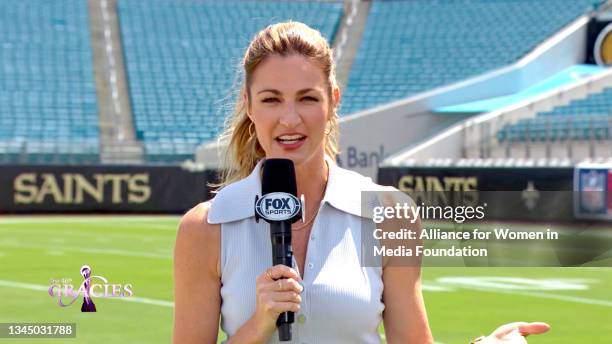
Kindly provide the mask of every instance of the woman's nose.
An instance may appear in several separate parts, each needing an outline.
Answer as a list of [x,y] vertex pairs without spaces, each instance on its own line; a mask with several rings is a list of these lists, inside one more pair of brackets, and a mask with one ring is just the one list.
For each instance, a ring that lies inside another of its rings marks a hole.
[[281,116],[279,121],[281,125],[282,125],[289,128],[293,128],[300,124],[302,122],[301,118],[296,109],[296,107],[294,103],[288,103],[286,108],[282,115]]

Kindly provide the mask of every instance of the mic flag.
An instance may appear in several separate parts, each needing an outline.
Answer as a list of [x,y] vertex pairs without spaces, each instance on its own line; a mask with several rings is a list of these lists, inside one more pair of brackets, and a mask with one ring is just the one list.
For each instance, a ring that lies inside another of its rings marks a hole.
[[[255,216],[257,221],[261,218],[270,224],[270,236],[272,248],[272,265],[283,264],[293,268],[293,255],[291,243],[291,224],[299,220],[301,216],[302,204],[296,196],[297,190],[294,165],[292,161],[287,159],[267,159],[262,166],[262,197],[255,196]],[[294,321],[294,312],[285,312],[280,314],[277,323],[280,341],[291,341],[291,325]]]
[[297,190],[294,165],[292,161],[288,159],[267,159],[263,164],[262,169],[261,198],[256,196],[255,207],[255,216],[257,222],[261,218],[270,223],[272,221],[283,221],[287,220],[291,223],[298,221],[301,217],[302,203],[297,197]]

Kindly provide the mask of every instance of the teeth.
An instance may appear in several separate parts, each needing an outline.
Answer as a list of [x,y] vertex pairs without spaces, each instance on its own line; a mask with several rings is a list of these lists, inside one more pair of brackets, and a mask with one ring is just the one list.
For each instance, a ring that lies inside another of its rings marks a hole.
[[303,136],[298,134],[299,135],[284,135],[279,137],[278,139],[284,141],[295,141],[300,139],[304,137]]

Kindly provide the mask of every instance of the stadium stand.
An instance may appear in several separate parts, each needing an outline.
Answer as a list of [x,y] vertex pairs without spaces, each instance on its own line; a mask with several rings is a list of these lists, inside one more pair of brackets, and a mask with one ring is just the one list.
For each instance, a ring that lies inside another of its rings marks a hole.
[[94,163],[99,161],[99,134],[98,117],[87,6],[87,2],[79,0],[2,0],[0,4],[0,60],[2,64],[0,71],[0,163]]
[[612,164],[612,86],[612,69],[605,68],[596,73],[577,80],[570,85],[556,88],[549,91],[492,111],[473,116],[447,128],[423,141],[405,148],[387,157],[381,166],[387,167],[470,167],[502,167],[506,168],[525,167],[543,168],[554,167],[570,168],[585,163]]
[[498,131],[497,138],[500,142],[551,141],[582,140],[612,140],[612,88],[606,88],[602,92],[591,94],[586,98],[573,101],[566,105],[555,107],[552,111],[539,113],[533,118],[521,119],[515,123],[506,125]]
[[232,89],[239,60],[251,37],[260,29],[273,22],[291,19],[303,22],[320,30],[325,37],[332,42],[343,12],[342,3],[326,2],[293,2],[279,1],[271,2],[132,0],[119,0],[118,10],[136,137],[144,142],[146,160],[150,162],[171,162],[192,159],[197,144],[216,138],[222,128],[225,115],[224,105],[233,101],[228,92]]
[[[291,19],[302,21],[320,30],[330,42],[334,42],[343,18],[343,1],[256,1],[170,0],[118,0],[116,11],[120,20],[118,50],[124,57],[131,111],[136,140],[142,141],[145,151],[145,161],[171,163],[191,159],[197,146],[218,136],[234,97],[235,75],[244,48],[254,33],[269,23]],[[465,79],[514,62],[577,17],[598,5],[599,0],[510,0],[480,1],[476,0],[418,1],[374,1],[365,7],[368,17],[355,60],[350,59],[351,71],[340,114],[344,115]],[[98,102],[106,102],[96,98],[91,33],[101,30],[89,21],[88,2],[83,0],[8,0],[0,2],[0,58],[4,65],[0,72],[0,163],[97,163],[101,161],[101,149],[111,145],[125,145],[125,141],[104,143],[105,124],[100,125]],[[545,140],[600,140],[611,139],[609,114],[576,102],[530,119],[522,119],[499,130],[496,137],[501,143]],[[588,101],[609,106],[609,89]]]
[[346,115],[408,96],[463,80],[515,62],[574,19],[590,10],[601,1],[585,0],[498,0],[494,1],[459,0],[451,1],[373,1],[361,45],[353,63],[349,80],[343,99],[342,115]]

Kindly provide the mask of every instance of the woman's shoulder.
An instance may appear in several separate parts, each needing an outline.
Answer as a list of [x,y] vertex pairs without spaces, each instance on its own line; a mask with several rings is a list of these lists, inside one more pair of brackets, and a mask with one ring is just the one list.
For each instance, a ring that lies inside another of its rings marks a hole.
[[375,206],[381,204],[383,199],[389,198],[390,194],[394,194],[397,189],[393,187],[377,184],[369,177],[356,172],[339,167],[336,163],[330,166],[328,183],[324,199],[334,207],[342,211],[361,217],[371,218],[371,212],[364,211],[364,207]]
[[386,185],[382,185],[375,182],[369,177],[354,171],[345,169],[340,167],[336,167],[335,178],[341,189],[335,189],[334,191],[342,194],[349,198],[360,199],[365,204],[369,204],[373,206],[380,205],[389,206],[393,206],[397,204],[404,204],[416,205],[411,197],[395,187]]
[[336,165],[336,173],[338,176],[338,180],[342,182],[342,184],[360,191],[399,191],[398,189],[392,186],[382,185],[377,183],[370,177],[361,174],[355,171],[346,169]]
[[202,227],[202,225],[208,224],[208,214],[212,204],[212,200],[207,201],[199,203],[186,212],[182,217],[180,223],[179,228],[191,228]]
[[177,235],[175,253],[175,260],[179,254],[187,257],[191,257],[190,259],[199,261],[200,263],[208,265],[210,269],[215,269],[217,274],[219,273],[218,263],[220,238],[220,226],[208,222],[208,216],[211,204],[211,200],[196,205],[184,214],[179,225]]
[[210,244],[211,239],[219,238],[219,225],[211,224],[208,220],[211,207],[212,201],[207,201],[198,204],[185,213],[181,219],[178,230],[178,236],[188,237],[191,240],[198,240],[207,245]]

